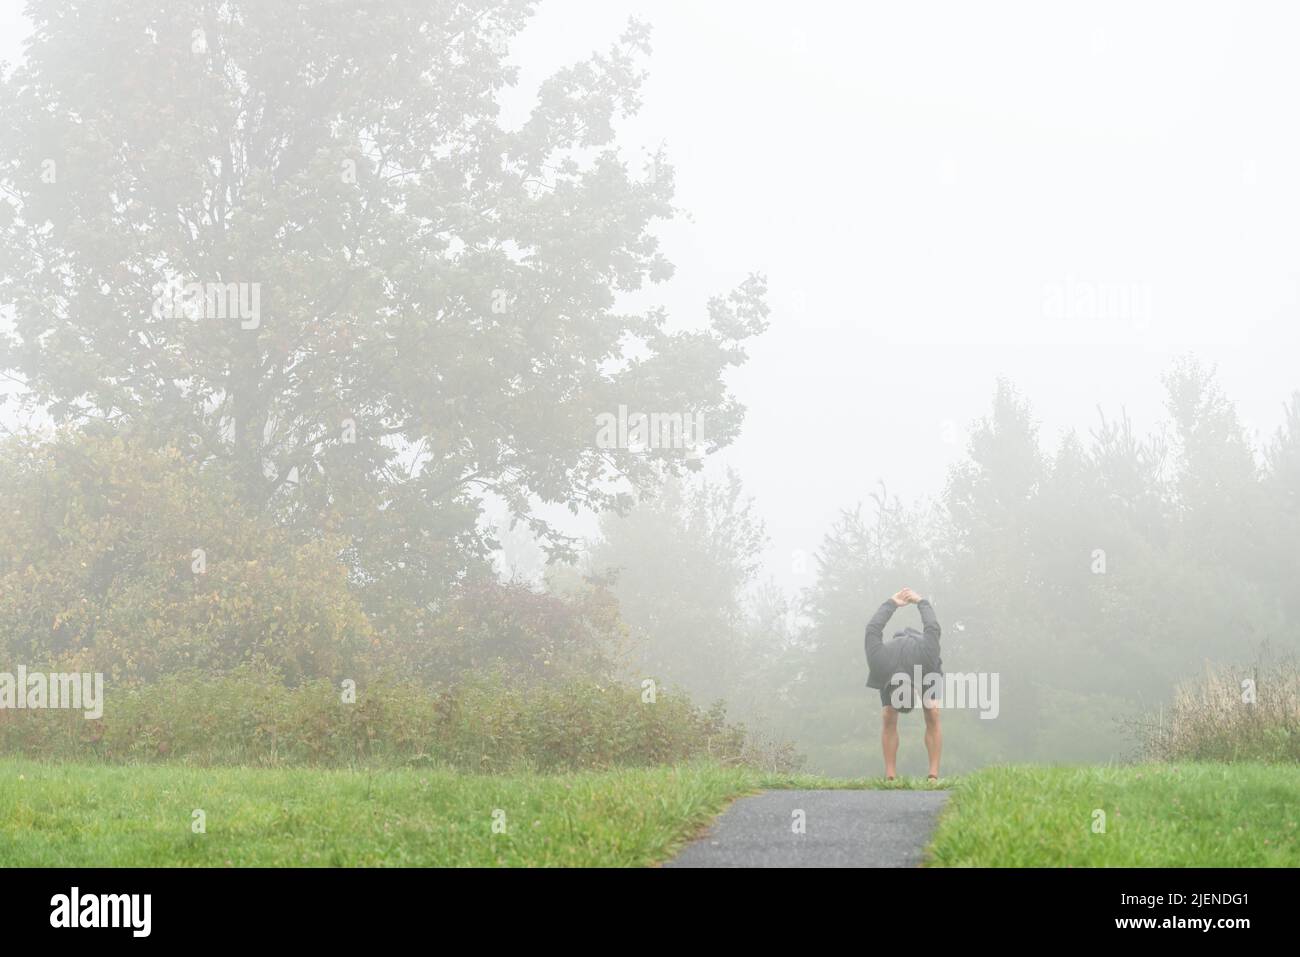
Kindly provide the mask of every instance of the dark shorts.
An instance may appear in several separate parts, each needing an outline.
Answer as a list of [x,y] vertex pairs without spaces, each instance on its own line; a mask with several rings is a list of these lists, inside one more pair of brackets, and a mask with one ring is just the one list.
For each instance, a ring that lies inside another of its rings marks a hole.
[[[919,688],[915,687],[910,675],[886,683],[879,691],[882,707],[892,707],[902,713],[910,713],[920,701],[920,696],[925,686]],[[894,696],[897,687],[902,700],[908,702],[908,707],[899,707],[895,704]],[[925,676],[928,680],[931,675],[942,675],[942,671],[926,671]],[[943,680],[939,678],[929,680]]]

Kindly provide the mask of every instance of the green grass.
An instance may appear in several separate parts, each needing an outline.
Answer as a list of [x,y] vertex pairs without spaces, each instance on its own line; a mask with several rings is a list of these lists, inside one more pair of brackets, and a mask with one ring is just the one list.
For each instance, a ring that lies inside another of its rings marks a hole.
[[[47,762],[0,758],[0,866],[646,866],[667,860],[736,797],[765,788],[925,787],[925,781],[846,780],[805,775],[781,776],[704,764],[554,775],[471,775],[448,770],[411,769],[359,771],[329,769],[201,768],[176,764],[125,765]],[[192,833],[193,811],[205,813],[206,833]],[[493,832],[493,811],[504,811],[505,832]]]
[[[735,797],[756,789],[755,772],[702,765],[544,776],[475,776],[446,771],[399,770],[373,773],[314,769],[198,769],[175,765],[124,766],[46,763],[0,759],[0,866],[645,866],[667,859]],[[191,833],[192,812],[200,808],[206,813],[206,834]],[[505,833],[493,833],[493,811],[504,811]]]
[[[1115,767],[1006,767],[986,769],[957,781],[926,856],[929,866],[1064,867],[1144,866],[1251,867],[1300,867],[1300,766],[1286,765],[1178,763]],[[1105,833],[1093,833],[1095,810],[1105,811]]]
[[[774,775],[704,764],[554,775],[473,775],[444,770],[357,771],[318,769],[195,768],[177,764],[126,765],[49,763],[0,758],[0,866],[649,866],[668,859],[738,796],[767,788],[953,789],[926,857],[929,866],[1300,866],[1300,766],[1191,764],[1108,767],[997,767],[934,785],[923,779],[839,779],[805,775]],[[206,834],[191,832],[192,812],[206,813]],[[1105,833],[1093,832],[1095,810],[1105,811]],[[504,833],[493,832],[494,810],[504,812]]]

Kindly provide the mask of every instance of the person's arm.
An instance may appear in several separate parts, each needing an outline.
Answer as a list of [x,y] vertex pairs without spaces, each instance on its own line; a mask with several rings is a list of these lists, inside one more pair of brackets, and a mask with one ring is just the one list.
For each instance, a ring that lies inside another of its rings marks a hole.
[[916,603],[922,619],[925,638],[938,642],[941,634],[941,628],[934,610],[928,599],[921,598]]
[[900,591],[883,603],[869,621],[866,628],[864,646],[869,662],[872,648],[880,645],[883,641],[883,630],[897,608],[907,603],[902,597],[904,591]]

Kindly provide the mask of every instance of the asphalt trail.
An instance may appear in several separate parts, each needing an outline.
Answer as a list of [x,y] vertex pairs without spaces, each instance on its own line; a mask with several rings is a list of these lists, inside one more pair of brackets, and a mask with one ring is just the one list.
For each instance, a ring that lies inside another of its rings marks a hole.
[[[672,867],[918,867],[939,813],[949,794],[943,791],[869,790],[774,790],[738,800],[720,816],[707,833],[663,866]],[[801,811],[804,833],[795,830],[800,818]]]

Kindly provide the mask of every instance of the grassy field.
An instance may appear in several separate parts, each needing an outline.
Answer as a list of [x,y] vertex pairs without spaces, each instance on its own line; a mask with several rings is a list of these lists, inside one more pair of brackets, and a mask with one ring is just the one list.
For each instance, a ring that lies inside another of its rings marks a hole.
[[[960,780],[943,814],[927,856],[928,866],[981,866],[1014,867],[1190,866],[1221,867],[1300,866],[1300,766],[1285,765],[1221,764],[1154,765],[1069,768],[1017,767],[987,769]],[[1105,833],[1093,833],[1094,811],[1105,812]]]
[[[754,789],[758,778],[751,772],[703,766],[544,776],[479,776],[416,770],[373,772],[308,769],[193,769],[174,765],[124,766],[54,764],[0,760],[0,866],[350,866],[647,865],[663,860],[737,795]],[[193,811],[205,811],[206,834],[192,833]]]
[[[177,765],[59,764],[5,758],[0,761],[0,866],[648,866],[667,859],[736,797],[763,788],[875,787],[933,789],[923,778],[894,782],[763,775],[753,771],[704,765],[552,775],[467,775],[451,771],[194,768]],[[926,857],[929,866],[1300,866],[1300,767],[1271,765],[1184,764],[1078,768],[996,767],[939,785],[954,787]],[[192,831],[195,810],[204,811],[206,834]],[[1105,833],[1093,832],[1096,810],[1105,811]]]
[[[192,768],[179,765],[67,764],[0,759],[0,866],[556,866],[645,866],[666,860],[737,796],[771,787],[925,787],[925,781],[848,781],[807,776],[774,777],[747,770],[704,765],[570,774],[481,776],[429,770],[356,771],[311,769]],[[191,831],[196,809],[204,811],[205,834]],[[504,831],[493,831],[494,811],[503,811]]]

